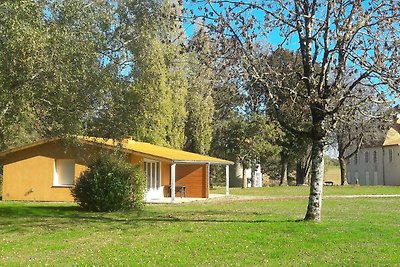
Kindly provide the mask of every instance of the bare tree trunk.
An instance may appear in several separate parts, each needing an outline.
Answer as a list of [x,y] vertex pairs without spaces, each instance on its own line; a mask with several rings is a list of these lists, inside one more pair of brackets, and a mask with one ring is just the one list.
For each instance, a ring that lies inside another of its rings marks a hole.
[[281,165],[280,182],[280,186],[287,186],[288,184],[287,176],[288,164],[287,158],[285,154],[283,153],[281,153]]
[[308,220],[318,222],[321,220],[322,195],[323,187],[324,165],[324,159],[323,155],[324,141],[323,139],[319,140],[313,140],[312,155],[311,178],[310,190],[309,201],[306,215],[304,220]]
[[296,185],[305,185],[306,183],[307,175],[308,173],[306,168],[304,167],[303,162],[300,162],[300,161],[296,163]]
[[339,156],[340,173],[341,175],[341,185],[348,185],[347,177],[346,172],[346,160],[343,156]]
[[299,160],[298,161],[296,165],[296,185],[306,185],[308,174],[309,176],[311,161],[311,148],[309,151],[307,148],[307,154]]
[[242,188],[247,188],[247,178],[245,174],[245,166],[246,165],[242,164],[242,174],[243,172],[242,178],[243,176],[242,183]]
[[255,177],[256,165],[255,161],[252,161],[251,168],[251,187],[255,187]]
[[241,187],[242,185],[243,173],[243,169],[242,164],[238,156],[235,160],[234,169],[234,170],[232,173],[233,178],[231,182],[229,183],[233,186]]

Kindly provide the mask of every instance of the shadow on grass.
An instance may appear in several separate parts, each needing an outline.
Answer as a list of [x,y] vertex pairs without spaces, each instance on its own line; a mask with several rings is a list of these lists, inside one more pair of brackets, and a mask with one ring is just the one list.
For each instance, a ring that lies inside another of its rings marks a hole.
[[182,211],[170,210],[166,211],[132,210],[124,212],[116,212],[106,213],[81,211],[78,206],[66,205],[53,205],[19,204],[17,205],[0,205],[0,232],[27,232],[33,227],[38,227],[47,231],[62,229],[67,229],[73,227],[94,227],[103,230],[118,229],[130,227],[141,227],[145,224],[156,224],[161,222],[178,223],[243,223],[248,224],[271,223],[296,223],[304,221],[302,220],[293,220],[289,219],[285,220],[269,219],[258,219],[258,217],[272,214],[237,211],[227,211],[211,210],[187,212]]

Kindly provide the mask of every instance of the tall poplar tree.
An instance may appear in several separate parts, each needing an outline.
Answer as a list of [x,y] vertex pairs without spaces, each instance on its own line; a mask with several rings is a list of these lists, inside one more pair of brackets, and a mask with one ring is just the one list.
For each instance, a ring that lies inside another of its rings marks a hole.
[[[214,75],[213,70],[211,67],[211,59],[210,55],[211,49],[211,44],[208,35],[204,32],[200,30],[192,39],[189,49],[190,65],[190,85],[186,105],[188,113],[188,117],[186,125],[186,134],[187,138],[185,146],[186,149],[198,153],[205,154],[209,152],[212,139],[212,126],[214,110],[213,91],[213,83]],[[202,47],[201,51],[196,49],[198,47]]]
[[[184,142],[184,127],[186,119],[185,101],[188,87],[187,66],[187,56],[181,53],[181,46],[182,38],[179,32],[179,23],[177,19],[180,8],[168,2],[133,0],[135,1],[126,1],[118,4],[117,12],[119,20],[112,38],[118,38],[118,42],[113,42],[114,50],[118,51],[118,55],[125,57],[121,62],[130,62],[125,70],[124,77],[128,89],[120,89],[116,91],[110,102],[111,111],[104,114],[114,114],[124,129],[120,134],[131,135],[138,140],[177,148],[181,148]],[[118,97],[125,103],[124,107],[119,108]],[[123,122],[122,116],[127,119]]]

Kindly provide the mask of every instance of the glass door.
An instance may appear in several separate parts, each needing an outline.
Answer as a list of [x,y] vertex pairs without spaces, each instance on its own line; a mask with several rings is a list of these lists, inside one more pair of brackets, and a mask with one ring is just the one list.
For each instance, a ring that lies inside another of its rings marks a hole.
[[147,190],[146,195],[146,199],[155,199],[163,197],[163,189],[161,185],[161,162],[149,160],[145,160],[144,163],[144,170],[146,178],[146,188]]

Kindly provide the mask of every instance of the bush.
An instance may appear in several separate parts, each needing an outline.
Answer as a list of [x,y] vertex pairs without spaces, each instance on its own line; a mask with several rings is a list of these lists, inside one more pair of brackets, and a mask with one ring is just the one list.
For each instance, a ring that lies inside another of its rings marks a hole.
[[86,169],[77,180],[75,187],[71,189],[72,194],[75,200],[84,210],[91,211],[112,211],[129,209],[133,207],[140,208],[143,204],[144,182],[145,180],[143,171],[139,167],[122,160],[113,155],[103,155]]

